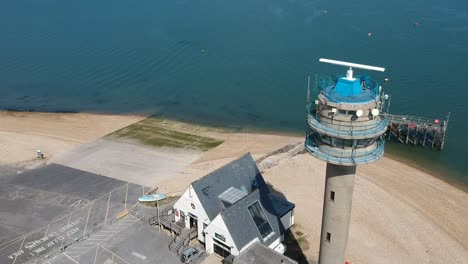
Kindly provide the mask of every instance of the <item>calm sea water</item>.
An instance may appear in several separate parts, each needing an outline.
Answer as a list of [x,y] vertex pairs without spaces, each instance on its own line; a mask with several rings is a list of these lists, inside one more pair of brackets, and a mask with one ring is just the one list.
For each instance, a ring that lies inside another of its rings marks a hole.
[[455,0],[441,1],[426,0],[358,1],[259,0],[253,1],[181,0],[167,1],[153,0],[71,1],[48,0],[35,1],[16,0],[0,2],[0,108],[7,109],[51,111],[82,111],[128,113],[157,113],[168,117],[215,123],[222,126],[250,127],[300,132],[305,129],[305,107],[307,76],[317,73],[345,73],[339,67],[318,63],[318,58],[323,57],[387,67],[386,73],[373,73],[375,79],[391,78],[383,88],[392,95],[391,113],[440,118],[451,112],[446,148],[443,152],[391,146],[387,149],[395,155],[406,157],[468,182],[467,134],[468,66],[468,2]]

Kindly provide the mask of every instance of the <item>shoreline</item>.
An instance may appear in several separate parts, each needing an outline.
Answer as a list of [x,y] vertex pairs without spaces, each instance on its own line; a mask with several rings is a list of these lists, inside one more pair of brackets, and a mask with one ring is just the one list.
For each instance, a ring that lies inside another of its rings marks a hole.
[[[199,123],[185,120],[181,120],[177,118],[170,118],[160,115],[149,115],[129,113],[125,114],[121,113],[117,114],[108,113],[92,112],[64,111],[50,111],[46,112],[13,110],[8,110],[0,109],[0,115],[8,115],[19,116],[27,114],[36,115],[36,114],[43,115],[41,114],[57,116],[58,115],[89,115],[104,116],[127,117],[143,120],[146,118],[153,116],[170,122],[179,123],[177,122],[184,123],[194,126],[204,127],[210,129],[219,129],[228,134],[232,134],[239,133],[244,134],[295,137],[299,139],[303,137],[303,133],[292,131],[294,130],[276,130],[268,128],[250,127],[248,126],[236,128],[215,125],[210,123],[199,122]],[[398,150],[392,149],[392,151],[386,151],[383,156],[398,162],[402,163],[428,174],[447,183],[456,188],[468,193],[468,183],[459,178],[460,173],[444,173],[443,168],[437,170],[428,168],[424,166],[424,161],[419,161],[412,159],[406,159],[398,156],[398,152],[403,150]],[[4,128],[0,128],[0,132],[15,132]],[[31,133],[31,135],[35,135],[44,136],[45,135]],[[393,144],[391,143],[385,142],[388,144]]]
[[[25,148],[38,141],[29,132],[45,132],[51,135],[65,135],[72,138],[79,138],[77,142],[57,148],[46,162],[56,162],[74,168],[136,183],[144,183],[165,193],[179,193],[184,191],[190,183],[248,152],[257,160],[268,157],[258,164],[263,176],[273,189],[283,194],[296,205],[295,222],[303,240],[307,246],[301,249],[310,263],[314,263],[318,252],[326,163],[300,150],[303,139],[302,134],[290,133],[276,133],[272,130],[251,129],[233,130],[165,119],[102,115],[82,113],[78,114],[24,113],[9,115],[0,112],[3,128],[19,131],[10,140],[10,134],[0,131],[0,147],[5,146],[6,152],[23,148],[28,151],[18,152],[18,157],[30,159],[35,156],[35,148]],[[452,259],[468,259],[468,238],[466,234],[468,222],[462,220],[468,216],[468,192],[458,186],[405,162],[387,156],[376,162],[359,166],[355,180],[355,188],[347,254],[350,261],[360,263],[425,263],[429,260],[439,260],[434,263],[447,263]],[[152,134],[171,136],[160,131],[182,131],[202,137],[217,138],[225,142],[206,151],[199,151],[188,157],[186,145],[176,148],[152,147],[124,137],[115,139],[111,138],[113,132],[129,127],[138,127],[143,125],[147,126],[134,132],[145,131]],[[299,152],[280,152],[286,145],[296,145]],[[40,138],[52,142],[65,141]],[[34,159],[36,164],[43,164],[41,160]]]
[[436,171],[426,168],[419,162],[412,160],[405,160],[402,158],[398,157],[396,153],[385,153],[384,156],[388,158],[397,162],[402,163],[408,166],[425,173],[433,177],[445,182],[450,185],[467,193],[468,193],[468,184],[453,174],[450,176],[452,174],[442,174],[442,172],[438,170]]

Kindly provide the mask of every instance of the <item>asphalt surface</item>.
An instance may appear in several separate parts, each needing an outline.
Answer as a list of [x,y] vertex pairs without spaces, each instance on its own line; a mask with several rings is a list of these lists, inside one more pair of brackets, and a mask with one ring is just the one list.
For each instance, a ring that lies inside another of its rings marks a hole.
[[149,189],[142,186],[56,164],[51,164],[17,174],[12,169],[0,170],[0,223],[0,263],[24,263],[36,257],[54,253],[62,247],[71,243],[92,231],[115,219],[122,211],[127,210],[136,202],[138,197],[144,194]]

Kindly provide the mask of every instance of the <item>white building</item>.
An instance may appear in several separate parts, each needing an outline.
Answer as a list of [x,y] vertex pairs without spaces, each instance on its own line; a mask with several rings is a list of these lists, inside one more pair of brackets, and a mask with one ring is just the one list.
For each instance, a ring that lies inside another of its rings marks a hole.
[[284,239],[284,232],[294,224],[294,204],[272,193],[269,189],[250,154],[246,154],[240,158],[216,170],[191,184],[174,206],[175,220],[184,222],[186,228],[197,228],[199,241],[205,244],[206,251],[210,253],[216,253],[222,256],[232,255],[236,256],[255,242],[258,242],[272,249],[276,248]]

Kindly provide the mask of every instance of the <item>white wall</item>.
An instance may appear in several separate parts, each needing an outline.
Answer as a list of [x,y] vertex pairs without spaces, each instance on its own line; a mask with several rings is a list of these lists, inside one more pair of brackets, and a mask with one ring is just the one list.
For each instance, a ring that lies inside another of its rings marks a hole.
[[[190,226],[190,221],[188,215],[190,213],[198,217],[198,222],[197,224],[198,228],[198,239],[204,243],[203,228],[203,223],[209,224],[210,222],[206,213],[197,195],[193,189],[191,184],[175,204],[173,207],[179,211],[179,216],[176,215],[176,221],[180,221],[180,211],[183,211],[186,217],[185,225],[188,229]],[[195,208],[191,207],[192,202]]]
[[294,223],[294,209],[293,209],[282,217],[281,218],[280,220],[283,225],[285,229],[286,230],[290,228]]
[[235,245],[235,244],[221,216],[222,215],[218,215],[208,226],[205,230],[206,234],[206,238],[205,247],[206,251],[210,253],[213,253],[214,248],[213,243],[214,243],[213,238],[215,237],[215,233],[217,233],[225,237],[226,241],[219,241],[226,245],[230,247],[231,247],[231,254],[235,256],[239,255],[239,251]]
[[267,246],[272,249],[273,249],[281,243],[283,239],[283,236],[280,236],[269,245]]

